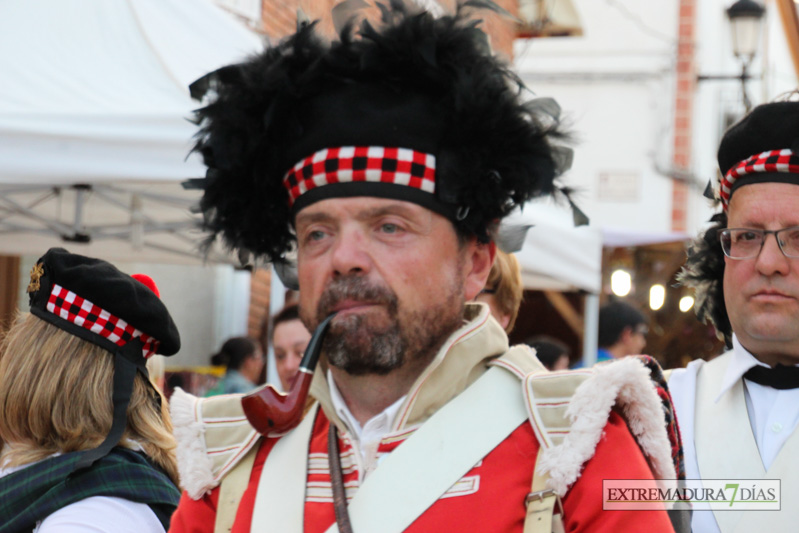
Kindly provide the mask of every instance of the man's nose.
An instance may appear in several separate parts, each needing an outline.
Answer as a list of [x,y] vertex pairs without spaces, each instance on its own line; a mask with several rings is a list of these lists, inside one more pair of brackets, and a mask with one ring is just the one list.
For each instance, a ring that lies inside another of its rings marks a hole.
[[335,276],[345,276],[355,274],[360,274],[368,272],[371,265],[371,260],[368,252],[366,239],[360,230],[342,230],[336,238],[336,241],[333,246],[331,259],[333,271]]
[[777,240],[777,235],[773,234],[765,234],[764,241],[757,259],[756,267],[759,272],[764,275],[782,274],[783,275],[787,274],[790,268],[790,259],[784,255]]

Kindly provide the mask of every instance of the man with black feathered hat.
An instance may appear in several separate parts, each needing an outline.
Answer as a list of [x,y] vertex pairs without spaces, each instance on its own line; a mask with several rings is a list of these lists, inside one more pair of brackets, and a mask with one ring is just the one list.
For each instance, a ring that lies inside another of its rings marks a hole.
[[[286,264],[288,253],[296,250],[301,318],[311,331],[335,314],[321,344],[322,357],[310,387],[317,404],[294,430],[275,429],[274,420],[242,407],[260,395],[199,399],[176,391],[171,406],[179,442],[178,462],[185,491],[171,531],[387,531],[522,531],[525,521],[548,532],[559,520],[574,531],[672,531],[664,511],[612,512],[602,510],[603,478],[653,478],[652,470],[618,412],[609,413],[614,402],[588,402],[585,432],[567,437],[569,424],[563,412],[528,422],[527,397],[531,411],[566,408],[520,390],[521,378],[545,370],[526,346],[509,350],[507,337],[485,304],[471,303],[484,287],[496,252],[492,238],[497,222],[519,204],[556,191],[554,180],[569,156],[558,144],[557,106],[550,99],[523,103],[519,80],[491,54],[486,36],[464,12],[438,17],[396,2],[383,8],[381,25],[355,24],[338,9],[333,20],[344,21],[338,42],[322,42],[312,24],[246,63],[223,68],[194,85],[195,95],[211,88],[215,94],[199,114],[200,133],[196,148],[209,166],[201,204],[207,229],[233,247]],[[658,427],[658,474],[675,476],[658,399],[644,367],[635,361],[628,369],[643,380],[655,417],[640,420]],[[551,484],[532,474],[536,465],[548,473]],[[558,429],[547,425],[556,418],[564,423]]]
[[682,277],[683,283],[696,289],[697,315],[712,324],[732,349],[712,361],[695,360],[685,369],[674,370],[669,383],[682,427],[688,478],[727,479],[781,479],[781,511],[756,513],[739,511],[694,511],[694,531],[751,531],[764,528],[774,531],[794,530],[799,519],[799,508],[789,503],[799,498],[799,430],[799,297],[799,101],[781,101],[758,106],[725,133],[717,153],[721,177],[715,191],[723,209],[711,218],[712,226],[692,243]]

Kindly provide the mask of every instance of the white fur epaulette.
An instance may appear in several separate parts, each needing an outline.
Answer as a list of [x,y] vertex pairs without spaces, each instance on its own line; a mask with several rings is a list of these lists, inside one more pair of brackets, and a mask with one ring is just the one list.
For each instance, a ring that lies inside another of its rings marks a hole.
[[248,422],[241,406],[241,395],[225,395],[206,398],[198,398],[178,388],[172,395],[170,402],[170,412],[174,427],[174,432],[178,445],[176,455],[182,487],[190,497],[196,500],[220,484],[221,479],[241,460],[260,438],[259,434]]
[[578,478],[584,464],[592,457],[601,438],[611,410],[615,406],[626,421],[630,430],[650,464],[656,479],[673,480],[676,474],[671,455],[671,446],[666,430],[663,406],[647,367],[637,358],[629,357],[583,370],[555,372],[536,372],[525,376],[523,384],[530,422],[539,442],[544,449],[536,470],[549,476],[548,486],[563,496]]

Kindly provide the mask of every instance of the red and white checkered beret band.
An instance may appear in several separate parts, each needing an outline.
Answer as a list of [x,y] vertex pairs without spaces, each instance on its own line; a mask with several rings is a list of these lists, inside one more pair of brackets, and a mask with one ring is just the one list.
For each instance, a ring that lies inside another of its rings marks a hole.
[[142,332],[89,301],[82,298],[73,292],[54,283],[46,307],[48,311],[70,322],[86,329],[107,339],[121,347],[134,338],[140,338],[143,343],[142,355],[146,359],[157,351],[159,342],[153,338]]
[[744,176],[768,173],[776,173],[799,174],[799,156],[795,155],[791,149],[782,149],[762,152],[740,162],[732,167],[721,180],[719,195],[725,212],[728,208],[729,200],[735,183]]
[[289,205],[293,206],[294,202],[302,195],[311,190],[325,185],[360,182],[389,183],[408,186],[431,194],[435,193],[435,156],[405,148],[370,146],[346,146],[322,149],[296,163],[285,175],[284,184],[289,192]]

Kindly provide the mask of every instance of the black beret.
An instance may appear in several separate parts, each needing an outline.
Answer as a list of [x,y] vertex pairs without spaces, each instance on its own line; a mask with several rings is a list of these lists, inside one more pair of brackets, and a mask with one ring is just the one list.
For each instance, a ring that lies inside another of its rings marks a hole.
[[731,194],[741,185],[765,182],[783,182],[799,184],[799,102],[789,101],[783,101],[759,105],[737,123],[728,129],[722,139],[718,152],[718,161],[721,174],[720,195],[725,211]]
[[168,311],[152,287],[122,272],[106,261],[70,253],[63,248],[51,248],[37,262],[31,272],[31,279],[27,290],[29,294],[31,313],[40,318],[83,339],[98,345],[113,353],[134,338],[140,338],[144,346],[142,356],[146,357],[153,354],[172,355],[180,349],[179,333]]

